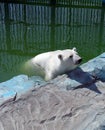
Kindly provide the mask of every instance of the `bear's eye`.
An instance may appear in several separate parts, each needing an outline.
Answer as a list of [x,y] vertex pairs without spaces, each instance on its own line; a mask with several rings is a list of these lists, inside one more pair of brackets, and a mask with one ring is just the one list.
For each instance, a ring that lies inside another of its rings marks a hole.
[[72,58],[73,56],[74,55],[70,55],[69,58]]

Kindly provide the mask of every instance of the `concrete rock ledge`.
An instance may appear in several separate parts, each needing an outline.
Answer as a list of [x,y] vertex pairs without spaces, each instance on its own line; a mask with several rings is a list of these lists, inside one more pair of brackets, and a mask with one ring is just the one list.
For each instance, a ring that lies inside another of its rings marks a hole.
[[73,71],[58,77],[50,82],[46,82],[39,77],[29,77],[25,75],[20,75],[0,84],[0,130],[57,130],[105,130],[105,52],[99,56],[93,59],[82,65]]

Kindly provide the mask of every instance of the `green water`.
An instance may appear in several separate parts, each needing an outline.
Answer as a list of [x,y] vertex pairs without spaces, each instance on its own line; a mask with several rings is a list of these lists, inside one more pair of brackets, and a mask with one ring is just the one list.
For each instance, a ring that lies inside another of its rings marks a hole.
[[74,8],[75,7],[58,7],[42,6],[34,5],[5,3],[0,3],[0,82],[7,80],[14,76],[21,74],[21,69],[20,67],[23,63],[37,54],[42,53],[48,51],[60,49],[71,48],[76,47],[79,53],[82,57],[83,59],[83,63],[88,61],[88,60],[97,56],[105,51],[105,10],[102,8],[81,8],[78,6]]

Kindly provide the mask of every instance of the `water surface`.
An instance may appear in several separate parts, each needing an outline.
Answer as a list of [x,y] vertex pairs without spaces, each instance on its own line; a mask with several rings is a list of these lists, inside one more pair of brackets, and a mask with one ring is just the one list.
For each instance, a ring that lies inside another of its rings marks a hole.
[[88,60],[97,56],[105,51],[105,12],[104,8],[83,8],[78,6],[76,7],[59,7],[43,6],[26,4],[0,3],[0,82],[7,80],[16,75],[21,74],[20,67],[20,65],[37,54],[45,52],[59,49],[63,49],[76,47],[79,53],[83,58],[83,62],[87,62]]

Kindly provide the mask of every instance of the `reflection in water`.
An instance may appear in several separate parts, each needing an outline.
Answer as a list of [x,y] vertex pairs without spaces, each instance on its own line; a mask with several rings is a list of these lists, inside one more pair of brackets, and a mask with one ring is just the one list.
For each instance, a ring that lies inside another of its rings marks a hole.
[[19,64],[21,64],[28,59],[36,55],[36,54],[52,50],[60,49],[71,48],[75,46],[77,48],[84,59],[84,62],[96,56],[105,51],[104,49],[105,37],[105,12],[104,8],[83,8],[78,6],[74,8],[75,7],[61,7],[33,5],[24,4],[0,3],[0,58],[0,82],[10,78],[11,77],[17,74],[20,74],[19,69]]

